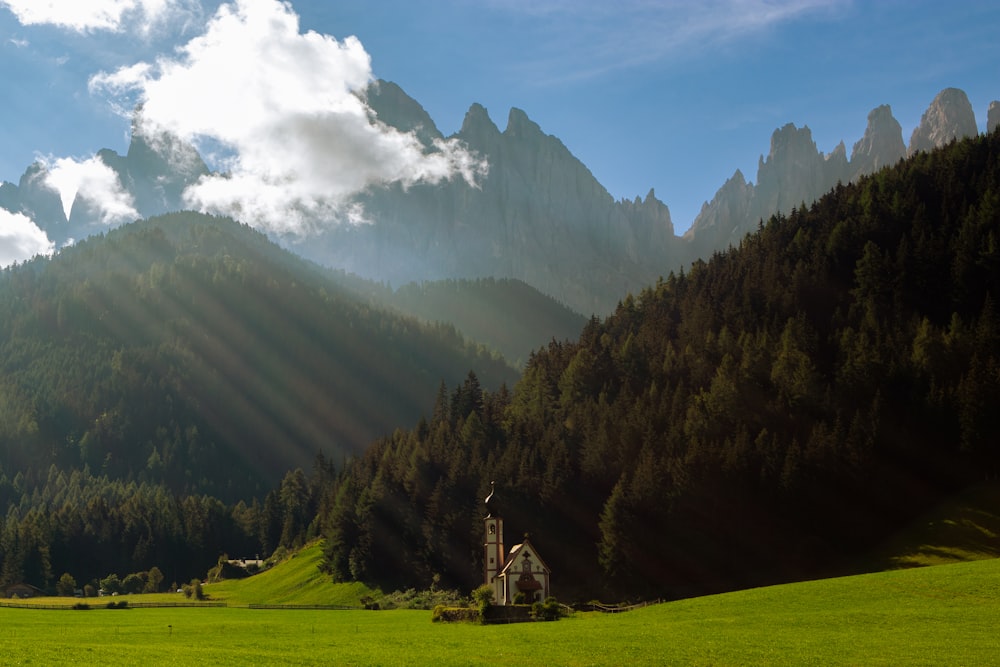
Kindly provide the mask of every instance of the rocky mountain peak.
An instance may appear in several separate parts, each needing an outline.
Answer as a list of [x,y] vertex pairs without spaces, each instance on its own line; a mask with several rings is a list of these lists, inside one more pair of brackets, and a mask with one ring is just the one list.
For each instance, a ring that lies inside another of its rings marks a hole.
[[767,162],[786,159],[804,155],[811,157],[817,153],[816,145],[811,136],[811,131],[807,125],[799,129],[792,123],[788,123],[772,133],[770,149]]
[[544,136],[543,132],[538,124],[530,120],[526,113],[522,110],[517,108],[511,108],[509,114],[507,127],[504,134],[510,138],[527,138]]
[[854,144],[851,155],[852,180],[858,176],[872,173],[885,166],[894,164],[906,155],[906,148],[902,135],[902,127],[892,114],[891,107],[886,104],[875,108],[868,114],[867,125],[863,136]]
[[739,239],[752,216],[751,209],[753,205],[755,190],[754,186],[747,182],[741,170],[737,169],[732,176],[720,187],[711,202],[705,202],[695,220],[683,237],[691,244],[693,257],[704,256],[719,248],[723,248]]
[[378,120],[405,133],[414,132],[424,146],[430,146],[435,139],[439,139],[443,136],[425,109],[414,99],[408,95],[395,83],[378,79],[367,88],[365,95],[369,106],[375,113]]
[[500,131],[490,117],[487,109],[478,103],[473,103],[465,115],[462,126],[458,135],[472,146],[477,147],[488,145],[500,136]]
[[987,131],[992,132],[1000,128],[1000,101],[991,101],[988,109],[987,122]]
[[760,158],[757,177],[756,196],[762,211],[786,211],[802,202],[803,198],[810,200],[822,192],[821,182],[826,178],[827,166],[823,155],[818,150],[807,125],[797,129],[794,124],[789,123],[774,132],[771,139],[771,148],[767,160]]
[[946,144],[952,140],[976,135],[978,132],[973,109],[965,92],[956,88],[946,88],[937,95],[921,118],[920,124],[915,128],[911,138],[908,153],[911,155],[919,151],[929,151]]
[[[61,227],[65,227],[67,220],[59,193],[47,181],[48,171],[40,162],[36,162],[29,166],[19,180],[18,187],[20,202],[20,209],[37,224],[49,224]],[[58,242],[65,242],[65,237],[50,234],[50,238]]]

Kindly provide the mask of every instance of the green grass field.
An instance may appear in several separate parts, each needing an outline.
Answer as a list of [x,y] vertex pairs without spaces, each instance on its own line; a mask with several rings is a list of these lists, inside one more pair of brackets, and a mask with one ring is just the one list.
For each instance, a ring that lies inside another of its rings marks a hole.
[[429,611],[344,611],[256,610],[244,608],[198,608],[65,611],[0,608],[0,660],[3,664],[238,665],[290,664],[423,665],[493,665],[756,664],[973,665],[997,663],[1000,654],[1000,559],[776,586],[663,604],[617,615],[581,614],[558,622],[496,626],[432,623]]

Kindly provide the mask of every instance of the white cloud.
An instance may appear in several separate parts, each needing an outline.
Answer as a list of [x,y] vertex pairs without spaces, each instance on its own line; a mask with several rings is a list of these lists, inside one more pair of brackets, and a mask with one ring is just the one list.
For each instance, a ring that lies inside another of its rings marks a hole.
[[119,32],[130,26],[137,26],[142,33],[148,31],[149,27],[177,13],[191,11],[193,0],[0,0],[0,7],[7,7],[23,25],[49,24],[79,32],[89,32],[101,30]]
[[229,172],[226,177],[208,176],[185,194],[191,204],[203,210],[232,215],[251,224],[284,233],[306,233],[318,221],[360,219],[349,203],[350,197],[373,185],[398,182],[407,185],[461,176],[471,183],[486,167],[456,142],[441,141],[428,155],[414,135],[401,133],[377,121],[360,94],[373,79],[370,59],[359,40],[351,36],[342,41],[311,31],[301,34],[298,17],[289,4],[275,0],[239,0],[221,6],[202,34],[177,50],[177,56],[96,75],[91,80],[91,89],[111,92],[122,106],[136,102],[143,104],[142,121],[151,135],[166,131],[197,144],[209,160]]
[[20,213],[12,213],[0,208],[0,268],[6,267],[17,261],[25,261],[37,255],[51,255],[54,250],[54,244],[47,236],[30,218]]
[[97,214],[103,224],[114,225],[141,217],[134,207],[131,197],[123,188],[116,173],[97,156],[84,160],[76,160],[72,158],[63,158],[42,160],[45,170],[45,183],[58,192],[66,216],[68,219],[77,195]]

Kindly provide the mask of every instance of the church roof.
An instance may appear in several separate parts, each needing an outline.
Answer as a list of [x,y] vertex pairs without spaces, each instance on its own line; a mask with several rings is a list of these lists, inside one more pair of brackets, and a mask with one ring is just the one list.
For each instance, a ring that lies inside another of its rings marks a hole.
[[501,576],[505,575],[514,563],[516,557],[523,549],[529,553],[531,558],[535,559],[541,566],[543,571],[547,574],[551,573],[550,569],[538,553],[537,549],[532,545],[526,536],[524,542],[512,546],[505,561],[504,567],[497,576]]

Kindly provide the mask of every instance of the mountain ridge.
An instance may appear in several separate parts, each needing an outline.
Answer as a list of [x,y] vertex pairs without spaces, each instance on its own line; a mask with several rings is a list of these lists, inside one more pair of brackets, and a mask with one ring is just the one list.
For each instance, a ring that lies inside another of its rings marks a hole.
[[[626,294],[639,291],[667,274],[736,243],[771,215],[811,202],[838,183],[850,181],[894,163],[906,155],[976,133],[975,116],[963,91],[948,87],[930,103],[906,148],[899,123],[886,103],[871,110],[864,135],[854,143],[849,158],[843,141],[828,154],[818,150],[807,125],[786,124],[773,131],[769,153],[760,157],[753,183],[738,170],[702,208],[683,235],[677,237],[668,206],[650,189],[645,197],[616,200],[557,137],[545,133],[522,109],[510,108],[502,131],[480,103],[470,105],[459,131],[452,135],[488,161],[490,170],[476,188],[463,181],[373,188],[355,197],[372,224],[324,228],[305,238],[275,237],[285,246],[318,263],[352,272],[365,278],[395,284],[444,279],[508,278],[521,280],[584,314],[607,314]],[[125,156],[104,149],[96,157],[112,169],[142,217],[184,207],[183,190],[208,172],[195,151],[168,136],[144,137],[137,122]],[[30,216],[59,247],[102,228],[86,205],[86,192],[78,194],[67,218],[55,190],[47,183],[45,165],[30,165],[18,184],[0,185],[0,207]],[[443,136],[426,110],[394,82],[376,81],[363,93],[377,121],[415,135],[428,153]],[[986,128],[996,127],[1000,106],[990,105]]]

